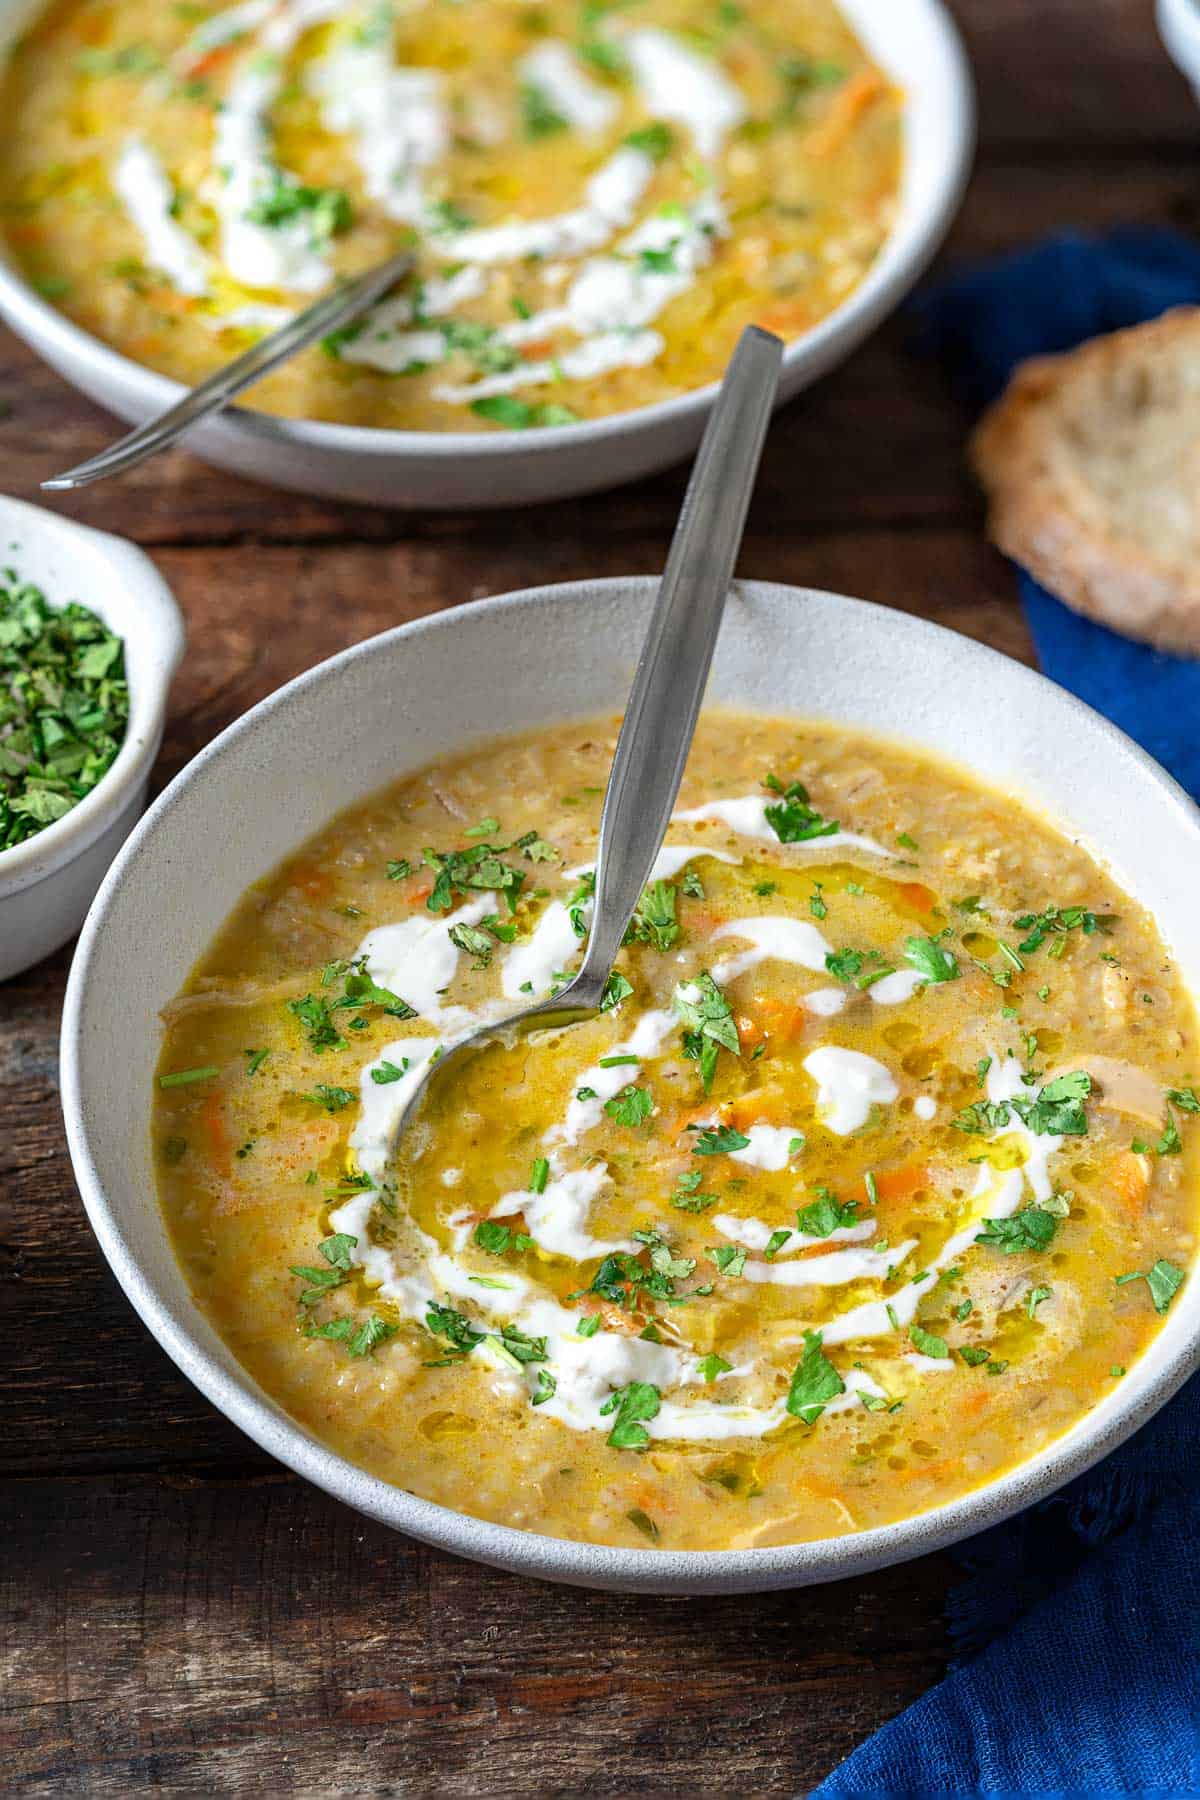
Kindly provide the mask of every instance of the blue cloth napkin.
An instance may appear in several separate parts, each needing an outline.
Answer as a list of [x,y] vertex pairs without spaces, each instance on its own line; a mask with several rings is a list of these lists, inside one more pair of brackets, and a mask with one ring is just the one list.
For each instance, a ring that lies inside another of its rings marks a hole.
[[[860,1796],[931,1800],[972,1795],[1200,1796],[1200,1375],[1123,1448],[1056,1495],[956,1550],[966,1576],[948,1599],[948,1625],[957,1658],[953,1673],[849,1757],[816,1791],[815,1800]],[[1022,253],[950,277],[926,292],[914,305],[919,347],[939,357],[965,402],[977,409],[998,395],[1019,360],[1154,317],[1172,305],[1200,303],[1200,247],[1166,230],[1121,229],[1100,240],[1065,233]],[[1200,663],[1163,656],[1077,616],[1022,573],[1021,595],[1042,671],[1114,721],[1155,756],[1194,795],[1200,796]]]

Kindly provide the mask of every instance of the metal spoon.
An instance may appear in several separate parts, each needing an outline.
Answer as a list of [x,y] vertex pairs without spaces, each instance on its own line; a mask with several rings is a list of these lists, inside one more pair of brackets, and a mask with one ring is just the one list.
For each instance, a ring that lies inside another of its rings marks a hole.
[[574,1024],[598,1012],[613,964],[665,837],[693,737],[777,387],[782,345],[776,337],[752,326],[744,332],[728,368],[697,455],[626,708],[603,805],[596,862],[594,909],[582,966],[562,991],[498,1023],[489,1023],[452,1044],[432,1060],[401,1115],[392,1152],[438,1091],[443,1097],[465,1054],[496,1043],[509,1047],[532,1031]]
[[229,403],[237,394],[302,349],[355,318],[378,300],[414,267],[414,255],[406,249],[328,294],[190,391],[183,399],[95,456],[40,485],[43,490],[70,490],[130,469],[178,440],[191,427]]

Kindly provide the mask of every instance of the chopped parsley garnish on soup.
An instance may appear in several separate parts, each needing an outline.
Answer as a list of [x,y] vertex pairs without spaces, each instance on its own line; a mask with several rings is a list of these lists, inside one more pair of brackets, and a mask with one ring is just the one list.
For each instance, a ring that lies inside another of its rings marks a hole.
[[422,1496],[503,1523],[602,1543],[709,1550],[790,1542],[877,1527],[970,1492],[1068,1431],[1138,1359],[1174,1302],[1195,1252],[1200,1110],[1196,1017],[1151,919],[1083,850],[1017,804],[901,747],[797,721],[715,713],[702,718],[676,813],[596,1019],[470,1060],[398,1158],[392,1132],[416,1079],[454,1036],[560,988],[579,964],[593,903],[597,807],[614,748],[616,721],[558,727],[445,760],[344,813],[245,898],[167,1012],[153,1122],[161,1198],[193,1293],[248,1370],[296,1417],[353,1462]]
[[[412,283],[257,386],[253,404],[281,414],[392,428],[506,430],[561,426],[667,399],[718,377],[744,325],[753,321],[793,340],[850,295],[876,259],[895,215],[902,165],[901,98],[870,60],[831,0],[637,0],[580,6],[577,0],[414,0],[242,0],[170,6],[158,0],[57,0],[15,42],[5,83],[0,192],[8,244],[42,294],[133,359],[192,384],[331,285],[412,240],[419,264]],[[778,804],[782,832],[802,828],[806,803],[785,792]]]

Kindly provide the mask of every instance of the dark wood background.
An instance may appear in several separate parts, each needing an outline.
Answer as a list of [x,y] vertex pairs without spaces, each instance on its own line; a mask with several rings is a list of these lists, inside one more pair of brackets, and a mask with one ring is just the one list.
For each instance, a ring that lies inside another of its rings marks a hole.
[[[60,1124],[55,1042],[69,950],[0,988],[0,1313],[5,1374],[0,1422],[0,1783],[7,1792],[99,1795],[216,1793],[466,1795],[791,1795],[811,1787],[870,1733],[940,1678],[948,1658],[941,1606],[954,1569],[945,1556],[807,1593],[702,1601],[597,1595],[523,1582],[420,1547],[359,1518],[273,1464],[195,1393],[142,1328],[100,1260],[74,1188]],[[186,610],[192,646],[176,686],[157,782],[166,782],[210,737],[278,684],[342,647],[401,621],[524,584],[659,568],[684,482],[682,470],[613,493],[515,514],[405,515],[276,494],[173,454],[61,505],[78,518],[131,536],[150,550]],[[895,321],[828,380],[790,405],[775,424],[740,566],[746,575],[832,587],[933,617],[1027,660],[1031,653],[1007,569],[983,544],[979,505],[963,466],[964,416],[933,370],[913,361]],[[976,67],[981,103],[980,161],[946,257],[992,253],[1064,224],[1200,220],[1200,115],[1154,34],[1151,0],[954,0]],[[0,337],[0,467],[5,488],[36,499],[36,480],[103,446],[115,426],[4,333]]]

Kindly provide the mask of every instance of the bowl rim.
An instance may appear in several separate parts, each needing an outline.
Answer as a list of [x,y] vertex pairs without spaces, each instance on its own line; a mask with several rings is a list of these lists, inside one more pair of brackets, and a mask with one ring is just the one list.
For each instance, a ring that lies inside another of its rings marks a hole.
[[[0,530],[25,530],[26,537],[77,543],[110,566],[114,583],[130,597],[137,611],[138,639],[129,621],[114,620],[106,594],[79,599],[122,639],[129,696],[129,717],[117,756],[96,785],[66,814],[21,843],[0,852],[0,900],[43,880],[82,853],[99,838],[149,773],[158,752],[164,726],[168,691],[186,645],[183,619],[173,592],[151,559],[132,542],[25,501],[0,495]],[[53,611],[68,603],[65,598],[46,595]],[[13,563],[19,562],[19,545]]]
[[[490,608],[518,617],[555,605],[585,604],[600,591],[653,587],[656,577],[625,576],[542,586],[466,603],[375,635],[332,656],[274,691],[223,730],[175,777],[138,824],[110,868],[84,923],[65,996],[60,1048],[62,1102],[71,1161],[91,1227],[120,1286],[158,1343],[201,1392],[266,1452],[329,1494],[380,1522],[453,1553],[520,1573],[584,1585],[660,1593],[763,1591],[847,1577],[947,1547],[1040,1501],[1120,1446],[1174,1394],[1200,1365],[1200,1329],[1185,1334],[1121,1399],[1119,1387],[1030,1459],[947,1504],[859,1533],[758,1549],[687,1551],[616,1548],[493,1523],[424,1499],[368,1473],[320,1442],[263,1390],[245,1368],[228,1373],[158,1296],[110,1207],[89,1146],[81,1053],[91,957],[105,923],[148,838],[183,795],[268,715],[301,701],[311,688],[395,644],[451,629]],[[1200,810],[1177,782],[1119,728],[1036,670],[932,621],[848,596],[768,582],[738,582],[743,593],[820,599],[871,617],[875,628],[893,636],[900,630],[925,641],[931,659],[947,646],[1004,670],[1032,695],[1053,694],[1055,705],[1086,721],[1170,800],[1200,851]],[[1168,1327],[1164,1327],[1129,1372],[1147,1368]],[[1200,1262],[1192,1267],[1184,1292],[1200,1287]]]
[[[887,314],[924,271],[949,227],[969,178],[976,133],[975,94],[969,59],[957,23],[944,0],[920,0],[937,35],[950,102],[943,120],[944,149],[935,180],[903,236],[894,225],[862,280],[839,305],[784,349],[780,393],[786,397],[789,372],[835,352],[846,341],[850,349]],[[568,425],[487,432],[405,430],[285,417],[242,406],[228,406],[216,416],[270,449],[333,456],[410,459],[448,463],[467,458],[487,463],[519,446],[524,452],[552,454],[566,445],[598,444],[630,432],[652,431],[703,415],[711,406],[720,383],[716,380],[664,401]],[[132,395],[136,418],[147,418],[181,401],[191,391],[188,385],[139,363],[78,324],[41,296],[0,243],[0,314],[40,355],[43,344],[74,366],[85,362],[107,391]]]

